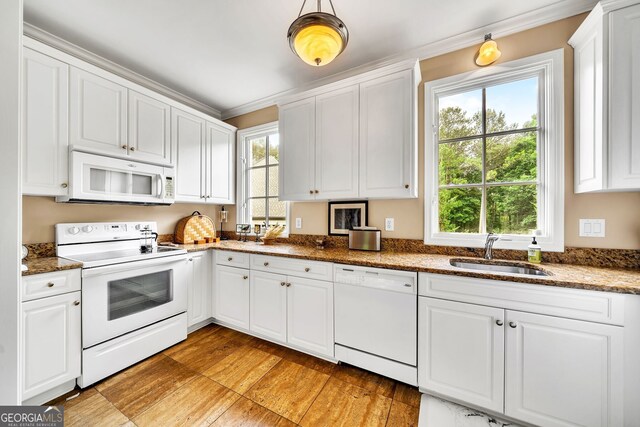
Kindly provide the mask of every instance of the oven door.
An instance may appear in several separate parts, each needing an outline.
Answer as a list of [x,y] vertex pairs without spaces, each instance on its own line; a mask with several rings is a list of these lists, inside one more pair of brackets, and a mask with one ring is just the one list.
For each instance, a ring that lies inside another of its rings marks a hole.
[[132,262],[83,270],[82,297],[83,302],[82,317],[82,328],[83,348],[88,348],[100,343],[184,312],[187,308],[187,264],[187,254],[150,260]]

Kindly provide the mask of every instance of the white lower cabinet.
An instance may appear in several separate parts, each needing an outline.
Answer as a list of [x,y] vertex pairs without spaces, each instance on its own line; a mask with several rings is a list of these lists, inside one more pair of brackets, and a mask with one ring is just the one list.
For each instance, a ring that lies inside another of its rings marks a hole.
[[214,299],[214,317],[219,320],[231,325],[247,330],[250,328],[249,317],[249,303],[250,297],[249,292],[250,288],[249,285],[250,271],[247,269],[217,265],[216,272]]
[[205,321],[211,317],[210,291],[211,285],[209,264],[210,252],[199,252],[190,254],[189,259],[188,307],[187,312],[188,328],[199,323]]
[[326,356],[333,357],[334,353],[333,324],[333,283],[318,280],[294,277],[290,276],[259,271],[252,271],[250,289],[250,330],[256,333],[293,346]]
[[23,358],[22,399],[24,401],[45,393],[79,377],[81,373],[81,292],[77,291],[59,295],[23,302],[21,308],[23,327],[23,333],[21,343],[21,353]]
[[421,296],[419,300],[419,385],[422,391],[430,392],[532,424],[551,427],[584,426],[621,426],[623,409],[623,327],[616,326],[432,298]]

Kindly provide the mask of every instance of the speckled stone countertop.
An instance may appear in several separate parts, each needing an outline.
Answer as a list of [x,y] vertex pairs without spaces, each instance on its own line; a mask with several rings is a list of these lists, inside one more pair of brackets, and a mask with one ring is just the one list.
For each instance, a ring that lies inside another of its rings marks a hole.
[[[626,269],[604,268],[565,264],[543,264],[538,267],[551,275],[549,276],[528,276],[517,274],[470,270],[451,266],[450,260],[462,258],[456,256],[387,251],[377,252],[355,251],[342,248],[333,248],[317,249],[313,247],[280,243],[273,245],[264,245],[260,243],[230,240],[217,243],[198,245],[173,245],[191,252],[215,249],[313,260],[374,267],[452,275],[562,287],[640,295],[640,269]],[[510,265],[532,266],[524,262],[504,261]],[[499,259],[494,263],[502,263]]]
[[73,261],[67,259],[56,257],[37,257],[24,260],[24,264],[28,267],[28,270],[22,272],[22,276],[32,275],[64,270],[74,269],[82,267],[82,263]]

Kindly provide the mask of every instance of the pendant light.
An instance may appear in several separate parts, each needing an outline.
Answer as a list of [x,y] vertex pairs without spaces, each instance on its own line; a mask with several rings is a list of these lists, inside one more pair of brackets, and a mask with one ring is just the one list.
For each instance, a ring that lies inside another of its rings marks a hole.
[[476,64],[480,66],[486,66],[491,64],[501,57],[501,53],[496,42],[492,38],[491,32],[485,35],[484,42],[480,48],[476,60]]
[[304,0],[297,19],[290,25],[287,35],[290,47],[296,55],[308,64],[315,66],[323,66],[328,64],[344,51],[348,41],[348,30],[342,21],[337,17],[331,0],[329,1],[333,14],[322,12],[321,7],[321,0],[317,0],[317,11],[301,15],[307,0]]

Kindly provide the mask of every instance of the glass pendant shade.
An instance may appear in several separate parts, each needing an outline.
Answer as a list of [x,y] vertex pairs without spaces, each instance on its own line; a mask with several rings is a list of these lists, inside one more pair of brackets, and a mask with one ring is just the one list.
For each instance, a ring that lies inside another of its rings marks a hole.
[[295,54],[308,64],[315,66],[323,66],[328,64],[334,60],[346,47],[348,40],[348,32],[343,22],[334,15],[322,12],[314,12],[298,17],[291,25],[288,32],[289,45]]
[[498,48],[497,43],[490,38],[490,34],[485,39],[485,41],[480,48],[478,55],[476,59],[476,64],[480,66],[486,66],[491,64],[501,57],[501,53]]

